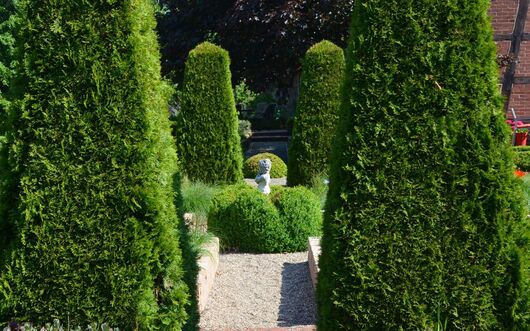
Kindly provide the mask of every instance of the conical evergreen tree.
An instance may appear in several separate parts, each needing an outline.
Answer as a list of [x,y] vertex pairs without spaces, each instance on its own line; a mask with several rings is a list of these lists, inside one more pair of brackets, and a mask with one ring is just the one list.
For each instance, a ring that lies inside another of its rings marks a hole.
[[487,14],[489,0],[438,1],[434,0],[360,0],[354,9],[351,38],[347,52],[346,80],[343,95],[337,138],[334,144],[330,190],[327,201],[318,286],[319,330],[435,330],[443,327],[447,330],[528,330],[528,223],[523,216],[523,206],[515,178],[497,83],[496,51]]
[[289,145],[288,172],[287,179],[289,186],[304,185],[310,185],[314,176],[328,173],[330,151],[339,111],[340,103],[340,90],[344,75],[344,53],[341,48],[328,41],[323,41],[316,44],[309,49],[304,58],[301,81],[301,90],[294,121],[294,127],[291,141]]
[[201,181],[207,183],[236,183],[243,179],[242,168],[242,155],[238,130],[238,121],[231,81],[230,64],[230,59],[227,51],[209,42],[204,42],[191,51],[187,60],[185,68],[181,110],[177,119],[177,130],[179,139],[178,150],[184,173],[193,181]]
[[12,319],[43,322],[58,318],[72,325],[82,325],[94,321],[104,321],[125,330],[179,330],[185,319],[186,288],[182,281],[181,260],[178,244],[178,222],[172,185],[177,163],[174,142],[170,133],[167,105],[170,90],[161,78],[153,5],[150,0],[44,1],[25,1],[21,9],[20,60],[16,89],[18,99],[11,107],[8,140],[11,185],[9,189],[11,200],[1,202],[9,207],[0,220],[3,229],[10,232],[0,244],[4,258],[0,267],[0,320]]

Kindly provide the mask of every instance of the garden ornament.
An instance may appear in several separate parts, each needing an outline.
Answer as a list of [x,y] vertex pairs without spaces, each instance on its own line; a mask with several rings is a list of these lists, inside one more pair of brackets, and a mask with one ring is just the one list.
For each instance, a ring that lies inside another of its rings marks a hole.
[[272,164],[270,159],[263,159],[258,162],[259,170],[258,174],[255,180],[257,184],[258,182],[258,190],[262,193],[266,194],[270,194],[271,190],[270,189],[270,172],[272,165]]

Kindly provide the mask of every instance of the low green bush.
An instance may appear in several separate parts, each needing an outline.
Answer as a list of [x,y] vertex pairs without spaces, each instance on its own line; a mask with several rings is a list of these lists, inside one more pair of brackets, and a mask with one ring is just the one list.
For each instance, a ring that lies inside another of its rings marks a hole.
[[520,147],[514,148],[514,149],[516,153],[515,154],[514,161],[517,169],[524,171],[530,171],[530,145],[529,147],[523,146],[525,147]]
[[281,220],[286,232],[287,237],[286,248],[289,251],[302,251],[307,248],[307,237],[318,236],[321,234],[322,216],[319,197],[317,196],[307,188],[299,186],[300,187],[289,188],[281,190],[271,196],[271,198],[278,211]]
[[220,238],[223,248],[234,249],[245,252],[264,253],[273,253],[282,251],[285,240],[285,230],[280,220],[278,212],[270,202],[267,196],[247,185],[233,185],[228,187],[215,197],[213,202],[213,206],[208,218],[208,229]]
[[304,250],[309,236],[318,236],[321,232],[321,215],[319,198],[309,190],[301,187],[291,188],[285,188],[273,187],[272,193],[268,196],[247,185],[230,185],[216,195],[213,200],[213,204],[208,217],[208,229],[220,238],[223,248],[244,252],[267,253],[292,252]]
[[283,160],[275,154],[269,153],[261,153],[253,156],[245,160],[243,167],[243,173],[246,178],[253,178],[257,175],[259,168],[258,164],[260,160],[265,159],[271,159],[272,167],[270,173],[271,178],[281,178],[287,176],[287,166]]

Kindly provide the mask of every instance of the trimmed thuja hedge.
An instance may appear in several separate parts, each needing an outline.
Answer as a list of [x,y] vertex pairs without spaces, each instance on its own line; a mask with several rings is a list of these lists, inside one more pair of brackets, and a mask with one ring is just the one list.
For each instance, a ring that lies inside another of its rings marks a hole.
[[22,11],[20,38],[21,67],[18,71],[18,99],[11,108],[8,135],[10,182],[4,189],[9,190],[11,199],[2,203],[0,251],[4,252],[0,267],[0,322],[12,319],[42,323],[57,317],[76,326],[102,320],[126,330],[179,330],[186,319],[187,291],[182,279],[177,216],[172,185],[177,163],[176,154],[167,116],[168,86],[161,80],[153,4],[150,0],[116,1],[27,1]]
[[343,50],[329,41],[323,41],[311,47],[305,55],[302,72],[300,96],[294,120],[294,125],[292,139],[289,146],[288,171],[287,179],[289,186],[304,185],[309,186],[315,176],[328,173],[329,161],[332,140],[335,130],[340,104],[340,90],[344,75],[344,69],[345,63]]
[[337,135],[332,155],[331,182],[326,208],[318,288],[319,330],[436,330],[445,326],[445,330],[529,330],[529,281],[528,220],[523,215],[522,195],[513,173],[514,168],[497,83],[498,71],[495,61],[496,50],[487,13],[490,0],[442,1],[365,0],[354,8],[351,38],[347,52],[346,78]]
[[238,122],[231,82],[230,63],[228,52],[221,48],[208,42],[204,42],[191,51],[186,62],[182,99],[182,110],[177,119],[178,152],[182,162],[184,171],[190,180],[208,183],[235,183],[243,179],[242,164],[243,160],[238,132]]

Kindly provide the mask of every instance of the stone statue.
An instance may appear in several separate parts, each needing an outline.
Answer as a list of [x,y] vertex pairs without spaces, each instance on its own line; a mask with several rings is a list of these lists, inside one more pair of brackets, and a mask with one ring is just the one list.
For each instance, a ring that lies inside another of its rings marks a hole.
[[262,193],[266,194],[270,194],[271,190],[270,189],[270,172],[272,165],[272,164],[270,159],[264,159],[259,161],[258,165],[259,167],[259,171],[257,176],[255,180],[258,185],[258,190]]

